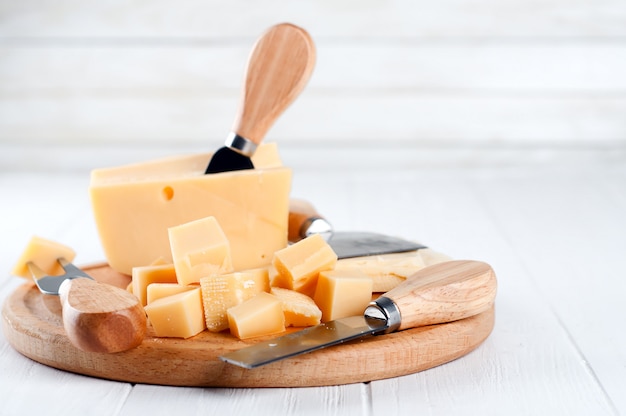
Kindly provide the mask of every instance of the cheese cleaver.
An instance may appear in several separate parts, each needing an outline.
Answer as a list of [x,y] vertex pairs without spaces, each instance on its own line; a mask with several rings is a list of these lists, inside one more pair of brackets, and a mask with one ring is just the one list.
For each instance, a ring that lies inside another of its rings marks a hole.
[[334,231],[330,223],[316,211],[313,205],[307,201],[298,199],[291,199],[289,209],[288,238],[292,243],[314,234],[322,235],[340,259],[396,253],[407,252],[427,248],[426,246],[399,238],[371,232],[356,232]]
[[280,360],[372,335],[381,335],[400,330],[455,321],[476,315],[489,309],[494,304],[497,287],[495,273],[489,265],[483,262],[468,260],[455,260],[429,266],[412,275],[404,282],[372,302],[365,310],[363,315],[344,318],[324,323],[229,353],[220,357],[223,361],[246,368],[251,369]]

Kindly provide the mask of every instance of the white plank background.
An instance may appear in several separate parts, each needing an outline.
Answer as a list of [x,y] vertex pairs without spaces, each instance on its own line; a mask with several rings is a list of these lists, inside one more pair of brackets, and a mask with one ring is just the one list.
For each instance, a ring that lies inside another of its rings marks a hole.
[[[290,21],[306,28],[316,40],[318,59],[312,80],[302,95],[269,132],[267,140],[278,141],[285,163],[294,168],[293,196],[310,199],[340,229],[368,229],[417,239],[456,258],[474,258],[491,262],[499,277],[495,331],[479,349],[460,360],[416,375],[364,384],[308,389],[194,389],[117,383],[59,372],[27,360],[12,349],[0,333],[0,414],[100,415],[171,414],[174,410],[198,414],[226,411],[230,414],[356,414],[626,415],[625,265],[626,228],[626,3],[618,0],[542,1],[509,0],[387,1],[195,1],[70,1],[21,0],[0,2],[0,270],[8,271],[32,233],[56,239],[79,249],[77,264],[103,259],[86,194],[89,169],[182,152],[204,151],[220,146],[234,117],[245,60],[255,37],[275,22]],[[0,299],[5,299],[20,282],[7,275],[0,277]]]

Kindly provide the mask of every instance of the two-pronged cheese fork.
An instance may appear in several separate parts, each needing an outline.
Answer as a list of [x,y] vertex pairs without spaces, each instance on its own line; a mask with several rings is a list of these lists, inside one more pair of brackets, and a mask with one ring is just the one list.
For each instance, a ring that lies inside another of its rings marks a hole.
[[63,324],[68,337],[75,346],[85,351],[110,353],[124,351],[135,347],[141,343],[145,335],[147,322],[145,312],[139,300],[126,290],[106,284],[97,282],[85,272],[64,258],[58,258],[57,261],[66,273],[56,276],[48,275],[30,260],[27,265],[35,283],[41,292],[47,295],[59,295],[62,307]]

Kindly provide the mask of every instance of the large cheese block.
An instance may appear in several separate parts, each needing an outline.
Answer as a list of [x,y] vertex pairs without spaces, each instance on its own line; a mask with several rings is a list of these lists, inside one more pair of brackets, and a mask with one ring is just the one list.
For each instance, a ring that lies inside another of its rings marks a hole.
[[114,270],[129,275],[133,267],[147,265],[160,256],[168,262],[173,261],[168,238],[168,228],[209,216],[216,218],[230,242],[233,266],[237,270],[261,267],[270,263],[274,252],[287,246],[288,211],[291,182],[291,170],[281,165],[276,146],[272,144],[262,144],[252,158],[256,169],[205,175],[204,171],[212,155],[206,154],[173,157],[141,163],[92,171],[89,191],[96,225],[106,258]]

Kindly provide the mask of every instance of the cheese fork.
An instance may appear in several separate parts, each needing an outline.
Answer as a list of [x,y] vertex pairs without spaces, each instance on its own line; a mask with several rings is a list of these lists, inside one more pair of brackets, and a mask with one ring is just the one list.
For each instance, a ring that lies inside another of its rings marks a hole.
[[69,339],[73,345],[85,351],[107,353],[126,351],[139,345],[145,336],[147,321],[143,307],[137,298],[126,290],[110,285],[96,282],[93,278],[72,263],[61,257],[56,260],[66,273],[58,276],[48,275],[32,261],[26,263],[36,285],[44,295],[59,295],[61,301],[63,325]]

